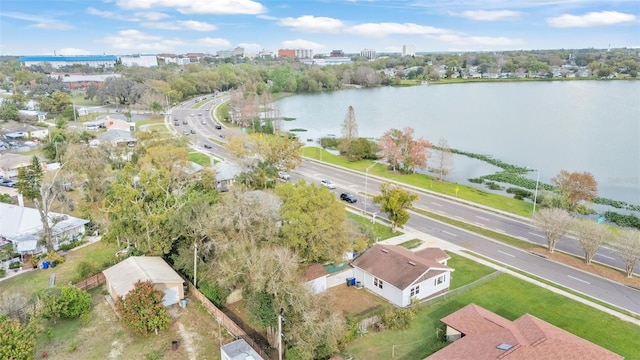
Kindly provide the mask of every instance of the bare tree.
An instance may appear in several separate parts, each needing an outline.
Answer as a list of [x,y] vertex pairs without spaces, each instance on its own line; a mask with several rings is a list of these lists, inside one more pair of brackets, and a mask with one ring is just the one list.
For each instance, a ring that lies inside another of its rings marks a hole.
[[534,221],[536,225],[546,236],[548,245],[548,250],[553,253],[559,240],[570,230],[573,218],[567,211],[559,208],[543,208],[533,216]]
[[443,181],[444,177],[450,174],[453,168],[453,157],[448,142],[445,138],[440,138],[437,144],[437,150],[436,155],[434,161],[434,165],[433,169],[438,175],[440,181]]
[[638,230],[630,229],[624,229],[616,235],[616,241],[612,244],[614,249],[616,250],[622,259],[625,265],[625,272],[627,277],[631,278],[635,267],[640,261],[640,233]]
[[358,138],[358,126],[356,120],[354,108],[351,106],[349,106],[343,122],[341,126],[342,138],[340,144],[340,150],[350,157],[352,143]]
[[606,226],[597,223],[591,220],[585,219],[581,219],[574,222],[579,242],[584,252],[584,260],[586,264],[591,264],[592,260],[600,246],[602,246],[610,235],[610,232]]

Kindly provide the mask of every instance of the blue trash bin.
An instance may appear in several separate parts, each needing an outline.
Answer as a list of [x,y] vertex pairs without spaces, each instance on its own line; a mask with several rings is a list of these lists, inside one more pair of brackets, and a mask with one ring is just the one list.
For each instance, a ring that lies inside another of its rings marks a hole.
[[48,269],[49,267],[49,261],[43,261],[42,264],[42,268],[44,269]]

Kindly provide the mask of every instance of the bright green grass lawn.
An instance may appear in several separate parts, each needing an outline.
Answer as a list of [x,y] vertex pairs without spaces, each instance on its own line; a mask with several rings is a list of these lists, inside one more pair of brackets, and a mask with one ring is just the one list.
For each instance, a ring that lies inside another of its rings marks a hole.
[[82,261],[90,263],[97,267],[106,262],[114,258],[115,254],[118,249],[116,245],[101,241],[67,253],[65,258],[65,262],[53,268],[45,269],[36,269],[2,281],[0,283],[0,294],[21,293],[23,296],[28,297],[33,294],[42,289],[48,288],[51,275],[55,274],[56,278],[56,285],[66,285],[70,282],[76,280],[76,265]]
[[202,166],[207,167],[211,165],[211,160],[209,156],[208,155],[196,152],[191,152],[193,153],[189,153],[189,160],[198,164]]
[[423,243],[423,241],[419,239],[414,239],[401,243],[397,245],[408,249],[413,249],[419,246]]
[[449,252],[446,253],[451,257],[447,262],[447,266],[453,268],[454,272],[451,274],[450,285],[450,289],[455,289],[478,280],[494,272],[494,269],[459,255]]
[[366,218],[358,215],[351,212],[347,212],[347,217],[357,222],[361,228],[368,229],[373,232],[373,236],[375,236],[377,241],[381,241],[397,236],[403,235],[402,231],[396,231],[394,234],[391,230],[391,227],[387,225],[378,223],[371,223],[370,218]]
[[[421,188],[427,190],[459,198],[465,200],[526,217],[530,217],[532,213],[532,204],[512,198],[488,192],[474,187],[448,182],[441,182],[429,176],[422,174],[412,174],[408,175],[389,172],[384,165],[376,164],[369,169],[368,174],[374,175]],[[364,172],[373,162],[369,160],[365,160],[354,162],[350,162],[340,156],[335,155],[316,147],[304,147],[302,150],[304,156],[311,158],[318,159],[322,158],[322,161],[355,170]],[[458,189],[457,195],[456,188]]]
[[393,350],[396,359],[422,359],[440,349],[445,344],[436,339],[436,329],[441,327],[439,320],[472,302],[510,320],[514,320],[522,315],[528,313],[629,359],[639,359],[638,341],[640,337],[640,327],[623,321],[613,316],[508,275],[501,276],[460,295],[420,310],[411,327],[407,330],[394,332],[389,331],[377,333],[371,332],[365,336],[358,338],[347,346],[346,352],[356,359],[391,359]]

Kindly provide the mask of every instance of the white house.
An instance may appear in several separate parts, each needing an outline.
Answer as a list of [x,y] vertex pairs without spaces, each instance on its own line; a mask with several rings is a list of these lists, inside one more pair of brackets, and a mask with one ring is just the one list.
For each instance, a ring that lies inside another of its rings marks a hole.
[[163,303],[166,307],[175,304],[184,298],[184,281],[180,275],[160,257],[146,256],[132,256],[103,271],[106,279],[106,285],[111,297],[116,300],[119,297],[124,297],[134,288],[137,281],[151,281],[155,289],[164,292]]
[[307,288],[315,294],[324,292],[327,288],[327,281],[328,273],[326,269],[322,265],[318,263],[314,263],[306,267],[304,271],[304,279],[306,283]]
[[450,275],[453,269],[447,266],[446,262],[450,258],[445,252],[438,248],[428,248],[415,252],[410,251],[400,246],[376,244],[354,260],[351,264],[356,281],[361,283],[365,288],[387,300],[397,306],[402,307],[409,306],[413,298],[420,300],[430,298],[448,291],[450,282]]
[[[42,224],[39,212],[37,209],[12,204],[0,203],[0,236],[12,242],[16,252],[23,255],[30,254],[37,254],[46,251],[45,247],[38,244],[41,237],[42,229]],[[60,245],[79,239],[85,234],[85,226],[89,221],[84,219],[76,218],[68,215],[50,212],[49,214],[49,222],[52,227],[52,232],[54,243],[54,249],[58,249]]]

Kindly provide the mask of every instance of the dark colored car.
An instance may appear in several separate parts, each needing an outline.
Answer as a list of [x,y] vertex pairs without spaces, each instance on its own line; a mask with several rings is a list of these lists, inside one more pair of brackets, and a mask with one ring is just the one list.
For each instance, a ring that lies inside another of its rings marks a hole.
[[212,149],[212,146],[209,144],[204,144],[204,148],[208,149]]
[[357,201],[356,197],[353,194],[349,193],[341,193],[340,195],[340,199],[349,203],[356,203]]
[[215,127],[215,129],[220,130],[222,129],[222,126],[218,124],[216,124]]
[[190,130],[191,134],[195,134],[197,132],[193,129]]

